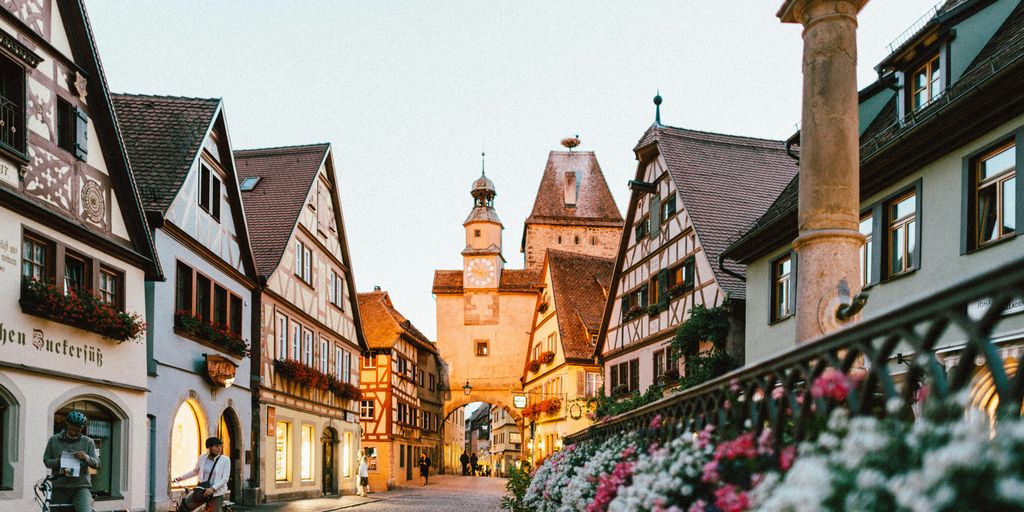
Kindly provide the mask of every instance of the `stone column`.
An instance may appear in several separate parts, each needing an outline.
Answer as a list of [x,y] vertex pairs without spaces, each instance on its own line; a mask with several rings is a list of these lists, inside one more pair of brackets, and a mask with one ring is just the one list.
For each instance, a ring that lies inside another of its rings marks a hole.
[[857,48],[856,43],[857,14],[868,0],[787,0],[777,14],[784,23],[801,23],[804,27],[802,116],[801,121],[798,224],[799,234],[793,245],[797,254],[796,315],[796,340],[799,345],[840,328],[841,324],[836,315],[837,310],[860,291],[859,266],[859,250],[865,239],[858,231],[860,195],[859,178],[858,94],[856,79]]

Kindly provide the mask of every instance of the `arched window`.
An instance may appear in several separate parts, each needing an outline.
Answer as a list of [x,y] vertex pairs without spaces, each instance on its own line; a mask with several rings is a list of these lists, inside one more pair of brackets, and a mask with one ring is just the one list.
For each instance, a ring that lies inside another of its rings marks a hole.
[[[975,376],[971,388],[971,402],[974,407],[980,409],[986,413],[994,426],[997,415],[997,411],[999,404],[999,399],[991,371],[987,367],[982,367]],[[1011,357],[1007,357],[1004,362],[1004,370],[1007,376],[1011,376],[1015,374],[1018,368],[1018,361]]]
[[13,397],[2,387],[0,387],[0,490],[13,490],[14,465],[16,449],[15,444],[17,429],[15,422],[17,404]]
[[57,410],[54,416],[54,432],[63,431],[67,415],[73,410],[83,412],[88,418],[85,434],[94,440],[101,465],[91,477],[93,494],[99,498],[120,498],[120,475],[123,467],[128,464],[128,458],[124,456],[121,449],[123,417],[98,401],[80,398],[66,404]]
[[[171,466],[170,477],[173,478],[191,470],[195,465],[204,448],[203,444],[205,436],[203,416],[196,404],[187,399],[179,408],[174,418],[171,435]],[[197,476],[188,480],[180,482],[178,486],[194,486],[197,482]]]

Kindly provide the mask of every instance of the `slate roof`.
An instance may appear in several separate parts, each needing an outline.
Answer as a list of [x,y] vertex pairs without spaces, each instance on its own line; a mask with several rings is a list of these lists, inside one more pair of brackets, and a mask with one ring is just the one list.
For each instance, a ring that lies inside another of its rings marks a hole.
[[259,275],[267,276],[271,275],[279,264],[318,171],[330,147],[327,142],[309,145],[240,150],[234,152],[236,171],[240,182],[249,177],[261,177],[254,190],[241,192],[248,224],[251,242]]
[[395,309],[387,292],[383,291],[375,291],[366,293],[358,293],[357,296],[363,331],[370,349],[390,349],[404,335],[413,342],[432,353],[437,354],[437,350],[434,344],[406,318]]
[[[594,152],[590,151],[551,151],[549,155],[530,216],[526,220],[525,224],[592,225],[604,225],[618,227],[623,226],[623,219],[606,182]],[[568,170],[579,172],[577,180],[578,192],[575,205],[570,207],[565,204],[564,190],[565,174]]]
[[594,349],[589,334],[598,332],[600,328],[614,268],[614,259],[591,256],[550,249],[545,253],[552,281],[551,295],[554,305],[563,350],[566,358],[589,360],[593,357]]
[[216,99],[124,94],[111,95],[144,208],[148,211],[166,212],[183,183],[211,125],[221,100]]
[[[499,285],[499,292],[535,292],[540,285],[540,272],[521,269],[502,269]],[[463,270],[436,270],[431,293],[438,294],[463,294]]]
[[[939,101],[916,114],[922,120],[938,114],[948,105],[955,104],[959,92],[972,90],[993,76],[991,72],[1013,64],[1024,56],[1024,2],[1021,2],[1007,18],[959,79],[945,91],[946,102]],[[798,199],[799,180],[797,175],[786,187],[772,205],[756,222],[735,237],[737,241],[728,249],[730,253],[738,252],[741,244],[754,243],[774,227],[788,223],[795,236]],[[887,144],[907,134],[921,124],[911,122],[899,123],[895,94],[879,112],[860,137],[862,163],[884,150]],[[952,0],[941,9],[948,10],[965,3]],[[744,255],[730,254],[730,258]]]
[[[712,267],[719,285],[733,298],[745,298],[745,285],[743,281],[722,271],[718,266],[718,258],[738,231],[754,222],[773,202],[798,171],[797,163],[787,155],[783,141],[762,139],[697,131],[667,126],[652,125],[638,142],[637,149],[655,143],[664,158],[686,210],[689,214],[700,243]],[[746,271],[742,266],[726,262],[730,270],[741,275]]]

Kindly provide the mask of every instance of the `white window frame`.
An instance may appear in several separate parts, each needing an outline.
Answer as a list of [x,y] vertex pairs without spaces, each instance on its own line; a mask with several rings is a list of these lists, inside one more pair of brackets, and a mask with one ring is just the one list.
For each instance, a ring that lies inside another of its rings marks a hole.
[[343,350],[343,357],[344,359],[342,368],[344,373],[343,377],[343,381],[347,383],[351,383],[352,378],[351,371],[351,354],[348,350]]
[[320,342],[320,370],[326,374],[329,374],[329,357],[328,342],[325,338],[321,337]]
[[313,332],[304,329],[303,334],[303,354],[302,362],[308,366],[313,366]]
[[290,358],[296,360],[301,360],[300,354],[301,338],[301,333],[302,329],[301,325],[293,321],[292,324],[292,330],[291,351]]
[[277,359],[282,360],[287,359],[288,353],[288,317],[282,315],[278,315],[277,349],[278,350]]

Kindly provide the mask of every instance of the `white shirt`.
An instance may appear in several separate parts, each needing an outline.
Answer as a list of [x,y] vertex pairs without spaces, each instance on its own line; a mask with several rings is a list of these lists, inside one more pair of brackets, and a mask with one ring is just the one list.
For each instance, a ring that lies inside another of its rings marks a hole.
[[231,463],[229,458],[222,455],[215,458],[211,459],[208,454],[204,454],[197,461],[196,465],[193,469],[177,478],[179,480],[183,480],[199,475],[199,483],[209,480],[214,491],[213,496],[215,497],[225,495],[228,491],[227,486],[230,475]]
[[368,477],[368,464],[366,460],[365,459],[360,462],[358,470],[358,473],[360,477]]

